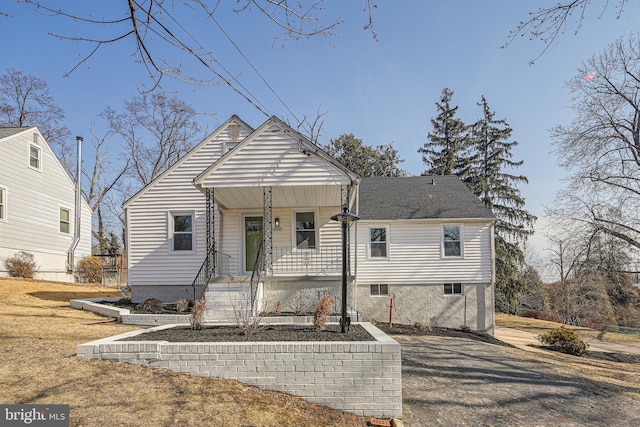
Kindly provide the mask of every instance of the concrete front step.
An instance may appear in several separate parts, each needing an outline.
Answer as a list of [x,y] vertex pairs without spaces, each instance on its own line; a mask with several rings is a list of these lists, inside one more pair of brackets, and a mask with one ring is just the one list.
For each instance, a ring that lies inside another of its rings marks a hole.
[[246,310],[249,305],[250,293],[250,285],[247,283],[223,283],[218,282],[214,283],[210,283],[208,290],[205,294],[206,302],[206,310],[204,318],[204,322],[236,322],[237,319],[243,317],[242,313]]

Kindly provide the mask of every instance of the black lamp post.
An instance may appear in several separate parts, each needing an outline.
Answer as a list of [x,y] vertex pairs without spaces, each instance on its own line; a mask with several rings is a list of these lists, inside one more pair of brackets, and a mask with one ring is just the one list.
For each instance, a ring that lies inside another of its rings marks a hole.
[[347,233],[349,222],[356,221],[360,218],[352,213],[348,212],[347,208],[345,207],[342,212],[331,217],[332,220],[341,222],[342,232],[342,280],[341,323],[341,332],[346,334],[347,328],[347,265]]

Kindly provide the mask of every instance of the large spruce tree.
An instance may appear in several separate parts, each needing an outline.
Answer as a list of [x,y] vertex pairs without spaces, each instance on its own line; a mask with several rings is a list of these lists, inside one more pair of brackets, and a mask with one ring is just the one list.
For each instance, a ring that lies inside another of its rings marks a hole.
[[454,92],[444,87],[440,100],[436,105],[439,114],[431,120],[433,131],[428,134],[429,141],[417,151],[422,154],[423,161],[427,166],[426,175],[447,175],[454,174],[464,179],[468,171],[468,163],[465,153],[469,143],[467,127],[463,121],[455,116],[459,106],[451,106],[451,102]]
[[519,143],[510,140],[512,131],[505,119],[496,119],[484,96],[478,104],[482,109],[482,117],[471,126],[469,151],[471,155],[468,159],[470,165],[466,182],[469,187],[496,216],[495,230],[496,256],[496,303],[499,310],[514,313],[518,307],[521,293],[526,287],[526,282],[520,273],[524,257],[521,244],[533,233],[533,227],[536,217],[524,209],[525,201],[516,185],[528,182],[527,176],[509,173],[522,165],[523,161],[513,161],[512,149]]

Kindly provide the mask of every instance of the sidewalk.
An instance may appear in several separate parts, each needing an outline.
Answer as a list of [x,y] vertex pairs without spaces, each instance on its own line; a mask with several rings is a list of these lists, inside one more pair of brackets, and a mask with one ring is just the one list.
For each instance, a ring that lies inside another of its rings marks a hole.
[[[530,345],[541,345],[536,338],[536,334],[511,328],[500,326],[496,326],[495,335],[496,338],[522,349],[530,351],[541,351]],[[589,345],[589,350],[612,353],[623,353],[640,355],[640,343],[613,343],[592,339],[583,340]]]

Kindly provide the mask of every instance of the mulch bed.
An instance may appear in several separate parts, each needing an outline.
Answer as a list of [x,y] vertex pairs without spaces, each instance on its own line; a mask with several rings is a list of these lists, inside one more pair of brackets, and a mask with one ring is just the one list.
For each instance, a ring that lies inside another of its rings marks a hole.
[[279,342],[302,341],[374,341],[371,336],[361,325],[351,325],[347,333],[342,333],[339,325],[327,325],[324,331],[319,331],[310,325],[265,325],[259,327],[255,332],[246,335],[241,332],[239,326],[207,326],[197,330],[193,330],[189,327],[177,327],[145,333],[134,337],[122,339],[119,341],[157,341],[180,342],[241,342],[258,341]]
[[509,347],[513,347],[512,345],[499,340],[492,336],[487,334],[472,331],[468,331],[457,329],[453,329],[437,327],[428,328],[402,324],[393,324],[390,328],[388,323],[376,323],[376,327],[377,327],[388,335],[430,336],[436,336],[460,338],[465,338],[492,344]]

